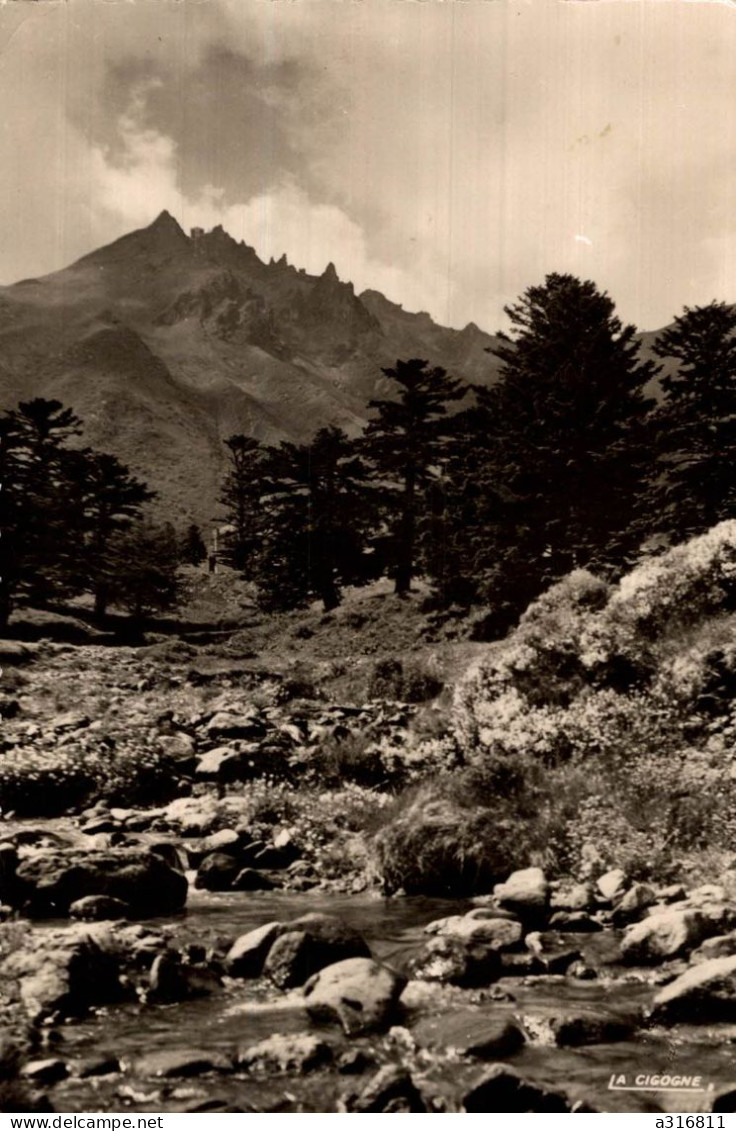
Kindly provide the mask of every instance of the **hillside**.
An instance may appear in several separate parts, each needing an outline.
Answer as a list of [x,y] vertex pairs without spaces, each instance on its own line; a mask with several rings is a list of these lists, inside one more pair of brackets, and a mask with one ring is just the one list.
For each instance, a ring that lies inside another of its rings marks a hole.
[[85,442],[118,455],[161,494],[160,509],[181,524],[192,519],[206,525],[216,511],[218,486],[223,470],[222,439],[243,431],[267,442],[307,439],[318,427],[334,422],[355,435],[366,421],[368,399],[390,391],[380,369],[402,356],[423,356],[471,382],[492,382],[495,362],[485,351],[495,340],[472,324],[460,331],[440,327],[426,313],[411,314],[373,290],[357,296],[351,283],[340,281],[331,263],[318,278],[281,261],[264,264],[253,249],[232,239],[221,227],[187,236],[173,217],[164,211],[149,227],[131,233],[54,274],[0,288],[0,408],[38,395],[57,398],[75,409],[85,423]]

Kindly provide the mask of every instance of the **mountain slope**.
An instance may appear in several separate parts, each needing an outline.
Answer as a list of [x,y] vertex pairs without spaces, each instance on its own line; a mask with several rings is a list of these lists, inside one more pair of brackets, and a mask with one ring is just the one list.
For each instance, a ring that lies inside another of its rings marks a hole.
[[438,327],[427,314],[410,314],[372,290],[356,297],[352,284],[340,281],[332,264],[317,278],[289,265],[285,258],[265,265],[245,243],[234,241],[220,226],[208,233],[195,229],[189,237],[165,211],[149,227],[131,233],[51,275],[0,288],[0,408],[39,395],[60,399],[84,418],[86,442],[118,455],[159,492],[158,510],[180,525],[191,520],[206,524],[217,510],[218,485],[224,470],[222,440],[239,431],[269,442],[307,439],[318,428],[331,422],[356,435],[367,420],[369,399],[390,393],[391,384],[380,371],[400,357],[421,356],[472,382],[492,382],[495,362],[485,351],[495,340],[472,324],[461,331]]

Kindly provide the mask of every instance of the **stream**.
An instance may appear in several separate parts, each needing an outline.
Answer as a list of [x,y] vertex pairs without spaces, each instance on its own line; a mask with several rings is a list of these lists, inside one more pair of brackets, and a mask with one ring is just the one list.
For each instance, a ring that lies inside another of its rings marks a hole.
[[[603,1111],[707,1112],[714,1095],[736,1084],[736,1025],[683,1026],[668,1030],[641,1029],[634,1039],[579,1048],[558,1048],[533,1033],[533,1022],[572,1008],[597,1017],[622,1017],[648,1004],[654,991],[644,980],[608,978],[604,969],[599,979],[586,981],[569,978],[504,979],[514,1000],[495,1001],[487,990],[472,991],[426,983],[412,983],[406,992],[404,1025],[383,1035],[346,1042],[336,1028],[317,1030],[300,1007],[298,990],[286,995],[257,981],[229,981],[219,994],[169,1006],[125,1005],[104,1009],[84,1021],[63,1025],[57,1055],[70,1059],[112,1054],[128,1065],[149,1052],[186,1046],[231,1053],[278,1033],[317,1032],[340,1047],[365,1050],[368,1074],[385,1063],[405,1063],[419,1086],[442,1098],[455,1110],[464,1090],[483,1073],[485,1064],[458,1057],[443,1046],[443,1030],[467,1011],[520,1021],[533,1039],[507,1061],[526,1077]],[[224,943],[272,919],[289,920],[314,911],[340,916],[364,935],[376,957],[401,968],[426,939],[422,929],[433,919],[469,910],[469,903],[419,897],[386,899],[370,896],[268,893],[219,895],[191,890],[187,912],[179,917],[152,921],[155,926],[175,925],[177,942]],[[301,1076],[261,1077],[243,1074],[217,1074],[160,1081],[140,1078],[128,1069],[124,1074],[65,1080],[52,1091],[56,1111],[81,1112],[194,1110],[199,1105],[243,1111],[335,1112],[341,1094],[362,1087],[367,1077],[348,1076],[331,1067]],[[701,1092],[610,1090],[611,1075],[624,1075],[628,1086],[639,1073],[702,1076]],[[579,938],[587,957],[609,937],[601,934]]]

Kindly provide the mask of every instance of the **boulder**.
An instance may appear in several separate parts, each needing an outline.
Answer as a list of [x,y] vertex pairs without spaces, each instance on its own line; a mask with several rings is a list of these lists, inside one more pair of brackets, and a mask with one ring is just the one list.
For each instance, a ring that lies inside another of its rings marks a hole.
[[[708,925],[707,930],[707,935],[724,934],[736,928],[736,907],[732,904],[707,900],[695,904],[698,910],[704,917]],[[652,913],[657,910],[653,908]],[[689,900],[687,905],[691,905]]]
[[197,778],[208,780],[209,779],[227,782],[237,781],[243,757],[240,751],[230,746],[220,746],[208,751],[197,760],[195,771]]
[[658,1024],[672,1024],[677,1022],[700,1023],[706,1024],[722,1021],[736,1021],[736,955],[709,960],[690,967],[687,971],[661,989],[654,998],[651,1019]]
[[40,1086],[48,1086],[56,1083],[66,1078],[70,1074],[64,1061],[56,1058],[46,1058],[27,1062],[20,1071],[20,1076]]
[[583,958],[579,949],[573,946],[564,932],[552,931],[532,932],[526,936],[525,942],[529,951],[542,965],[545,972],[549,974],[565,974],[571,965]]
[[263,844],[254,842],[243,852],[243,862],[259,869],[263,868],[274,870],[279,870],[287,868],[297,859],[300,853],[299,849],[291,842],[280,846],[273,844]]
[[676,910],[668,907],[627,928],[621,943],[622,961],[629,964],[652,964],[680,956],[695,948],[711,932],[707,919],[699,909]]
[[693,905],[700,906],[704,904],[723,904],[726,899],[726,893],[723,884],[715,884],[707,883],[691,889],[687,897],[689,903]]
[[659,902],[669,904],[681,901],[686,898],[686,889],[681,883],[676,883],[657,889],[657,898]]
[[450,800],[431,782],[419,789],[411,801],[403,807],[400,814],[380,830],[374,841],[378,868],[384,892],[390,893],[403,889],[408,895],[428,895],[452,898],[486,892],[515,866],[517,846],[509,823],[488,807],[469,807]]
[[465,1009],[457,1013],[422,1018],[412,1030],[413,1035],[420,1046],[451,1051],[462,1056],[490,1060],[514,1055],[525,1043],[524,1033],[514,1022],[506,1018],[494,1016],[482,1010]]
[[499,951],[516,948],[523,938],[523,926],[517,919],[497,918],[478,918],[467,916],[453,916],[431,923],[425,928],[426,932],[441,937],[451,937],[466,941],[472,944],[478,943]]
[[313,1021],[339,1021],[347,1035],[352,1036],[385,1028],[395,1019],[399,1000],[406,984],[406,979],[388,967],[369,958],[355,957],[327,966],[308,980],[303,991],[305,1008]]
[[730,932],[729,934],[716,936],[706,939],[690,956],[690,963],[700,963],[713,959],[727,957],[736,954],[736,932]]
[[451,936],[441,936],[430,939],[410,962],[409,967],[411,977],[428,981],[436,981],[466,987],[486,985],[496,980],[501,974],[501,956],[498,950],[486,945],[456,938]]
[[163,1003],[177,1002],[208,995],[220,988],[221,980],[216,972],[202,963],[185,963],[177,950],[167,949],[155,956],[149,976],[148,1000]]
[[111,896],[101,895],[89,895],[73,902],[69,908],[70,917],[82,920],[91,921],[125,919],[129,917],[130,908],[128,904]]
[[225,711],[217,712],[205,726],[205,732],[209,738],[234,739],[256,739],[264,737],[266,733],[266,725],[255,709],[252,713],[237,713]]
[[234,977],[255,978],[261,975],[264,963],[270,949],[277,937],[289,929],[284,924],[274,921],[265,924],[239,937],[231,947],[225,959],[227,973]]
[[179,829],[183,837],[205,836],[216,828],[220,818],[220,811],[217,798],[211,794],[202,796],[190,796],[177,798],[162,810],[163,817],[167,824]]
[[[504,919],[509,921],[518,922],[518,917],[512,912],[501,908],[495,905],[494,896],[482,896],[474,898],[473,902],[477,904],[473,909],[458,918],[471,919],[480,919],[484,920],[493,919]],[[428,927],[424,929],[429,933],[437,933],[429,931]],[[446,920],[437,920],[436,923],[444,922]]]
[[123,926],[116,925],[115,932],[115,942],[124,948],[126,968],[131,967],[135,969],[149,970],[156,956],[167,948],[167,940],[163,933],[155,928],[147,928],[140,924],[128,924]]
[[147,845],[149,852],[160,857],[169,867],[176,871],[184,872],[186,868],[186,854],[184,850],[172,840],[151,841]]
[[551,915],[549,922],[550,930],[571,933],[594,933],[603,930],[601,923],[585,912],[574,912],[558,911]]
[[80,832],[85,835],[91,837],[103,833],[109,833],[116,832],[120,827],[119,822],[115,820],[108,814],[101,814],[91,818],[80,827]]
[[18,641],[0,639],[0,665],[19,665],[29,662],[35,656],[35,650],[31,647]]
[[712,1105],[710,1110],[714,1113],[732,1113],[736,1112],[736,1089],[729,1087],[718,1092],[713,1100]]
[[73,1075],[78,1079],[82,1079],[119,1073],[121,1068],[118,1056],[101,1054],[100,1055],[84,1058],[74,1062],[72,1066]]
[[170,914],[180,910],[186,903],[188,884],[184,874],[172,868],[157,854],[138,848],[122,848],[103,851],[87,851],[71,849],[41,851],[22,860],[17,869],[17,901],[29,915],[41,917],[66,917],[72,904],[88,895],[112,897],[128,905],[131,918],[142,918]]
[[359,1113],[425,1113],[427,1109],[421,1094],[414,1083],[410,1074],[405,1068],[393,1065],[385,1065],[371,1079],[357,1096],[351,1096],[346,1105],[349,1111]]
[[588,883],[579,883],[560,887],[551,893],[549,906],[551,911],[571,912],[588,911],[594,909],[596,904],[593,886]]
[[597,888],[605,900],[613,901],[622,896],[624,892],[627,879],[625,872],[621,869],[612,869],[601,875],[597,882]]
[[646,914],[649,908],[656,904],[657,898],[655,891],[651,886],[641,883],[633,884],[616,903],[613,913],[613,923],[617,926],[623,926],[641,920]]
[[232,889],[233,884],[242,867],[237,859],[228,853],[220,852],[212,852],[204,857],[198,869],[194,882],[195,888],[216,892],[228,891]]
[[37,1022],[59,1014],[66,1016],[81,1016],[92,1006],[117,1002],[125,996],[119,977],[119,961],[110,945],[109,937],[93,933],[94,928],[79,927],[31,933],[19,949],[10,954],[0,965],[0,973],[13,994],[17,994],[30,1017]]
[[525,921],[543,919],[547,911],[549,900],[549,884],[541,868],[532,867],[512,872],[505,882],[494,887],[494,895],[500,907],[511,911]]
[[227,1072],[233,1069],[232,1061],[222,1054],[207,1050],[186,1047],[152,1052],[138,1059],[133,1065],[133,1071],[136,1076],[157,1078],[190,1077],[211,1072]]
[[[198,848],[201,852],[203,858],[210,853],[219,852],[238,857],[240,852],[242,842],[241,835],[233,828],[224,828],[205,836],[199,843]],[[192,849],[188,846],[191,860]]]
[[266,1074],[285,1073],[304,1073],[327,1064],[333,1059],[333,1050],[330,1044],[312,1034],[304,1032],[291,1034],[277,1034],[239,1051],[237,1058],[238,1068],[253,1072]]
[[478,1079],[463,1098],[463,1108],[466,1113],[485,1113],[493,1112],[516,1113],[561,1113],[571,1111],[566,1096],[527,1081],[515,1070],[503,1064],[495,1064]]
[[500,954],[501,969],[498,977],[522,977],[546,974],[547,969],[544,963],[535,955],[527,951],[516,952],[508,951]]
[[582,1011],[570,1010],[558,1015],[522,1015],[521,1022],[529,1037],[536,1043],[561,1047],[579,1047],[597,1044],[613,1043],[631,1038],[637,1029],[637,1019],[633,1017],[616,1016]]
[[160,734],[157,738],[157,742],[166,756],[174,760],[185,763],[191,761],[195,750],[195,746],[193,738],[184,732],[176,732],[168,734]]
[[17,877],[18,855],[15,845],[6,842],[0,844],[0,903],[12,906],[17,906],[19,899],[19,890]]
[[348,958],[370,958],[370,950],[361,935],[347,924],[332,916],[317,913],[306,915],[290,923],[287,930],[276,939],[270,949],[263,967],[263,973],[280,988],[285,989],[303,985],[309,977],[325,967]]
[[275,889],[279,886],[276,882],[263,872],[250,868],[243,868],[237,875],[232,885],[232,890],[237,891],[266,891]]

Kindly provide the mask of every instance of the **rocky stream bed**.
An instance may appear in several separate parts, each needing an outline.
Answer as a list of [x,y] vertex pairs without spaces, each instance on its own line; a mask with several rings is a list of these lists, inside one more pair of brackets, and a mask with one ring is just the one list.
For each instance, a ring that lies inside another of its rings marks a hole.
[[[733,1111],[736,1105],[736,904],[724,886],[654,888],[610,871],[595,884],[550,883],[538,868],[516,872],[486,896],[465,900],[281,890],[212,891],[211,875],[253,873],[248,835],[164,836],[162,815],[98,809],[80,822],[8,822],[0,846],[5,924],[1,974],[7,1019],[0,1060],[4,1110],[130,1111]],[[640,1073],[699,1080],[700,1091],[633,1092],[609,1087],[612,1076],[630,1081]],[[112,832],[81,832],[93,823],[137,828],[136,844],[89,843]],[[285,866],[288,845],[270,845],[272,874]]]
[[[639,883],[610,865],[584,878],[546,876],[539,868],[495,871],[505,882],[476,885],[474,899],[389,895],[369,866],[370,820],[394,802],[386,783],[412,784],[417,745],[406,740],[413,727],[432,735],[432,707],[382,698],[337,702],[284,669],[166,641],[144,648],[4,643],[0,776],[5,810],[0,821],[0,1109],[7,1111],[505,1111],[734,1111],[736,1104],[736,870],[719,871],[717,884]],[[609,1087],[641,1075],[660,1078],[651,1092]],[[667,1081],[700,1080],[690,1091],[670,1090]]]

